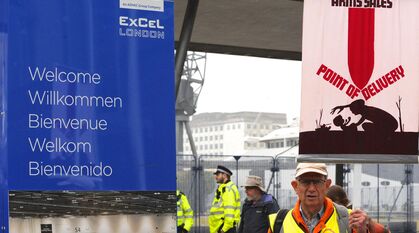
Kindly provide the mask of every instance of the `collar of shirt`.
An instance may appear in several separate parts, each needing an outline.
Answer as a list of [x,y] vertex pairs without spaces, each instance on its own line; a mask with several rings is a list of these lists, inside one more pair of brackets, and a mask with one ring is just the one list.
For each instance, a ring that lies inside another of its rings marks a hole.
[[308,220],[308,219],[305,215],[302,209],[301,204],[300,206],[300,210],[299,210],[304,221],[309,229],[310,232],[312,232],[317,224],[320,220],[325,211],[324,206],[321,209],[318,213],[313,216],[311,220]]

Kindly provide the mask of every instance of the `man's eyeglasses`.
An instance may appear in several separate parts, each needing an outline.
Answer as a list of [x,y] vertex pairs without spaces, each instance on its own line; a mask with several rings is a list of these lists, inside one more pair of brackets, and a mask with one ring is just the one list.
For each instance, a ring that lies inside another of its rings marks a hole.
[[311,185],[309,184],[312,184],[317,187],[319,187],[323,185],[326,181],[327,180],[317,179],[298,179],[298,182],[304,186],[307,187]]

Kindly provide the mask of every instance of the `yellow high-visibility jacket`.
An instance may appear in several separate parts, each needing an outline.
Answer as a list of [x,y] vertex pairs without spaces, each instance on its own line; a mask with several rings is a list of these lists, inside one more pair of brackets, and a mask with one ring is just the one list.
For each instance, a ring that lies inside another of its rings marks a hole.
[[194,221],[193,218],[193,211],[191,207],[185,194],[177,190],[176,194],[177,196],[177,226],[182,226],[183,224],[183,228],[189,232],[192,226]]
[[209,221],[209,225],[210,233],[218,233],[221,226],[224,233],[235,226],[237,226],[240,220],[240,195],[236,185],[231,181],[227,181],[229,182],[219,185],[215,194],[210,211]]
[[[357,232],[353,231],[349,228],[349,222],[348,218],[351,211],[342,206],[337,205],[333,203],[330,199],[326,198],[324,204],[325,208],[325,212],[316,226],[313,230],[313,233],[346,233]],[[300,206],[299,200],[294,209],[290,210],[287,214],[283,222],[283,226],[280,230],[281,233],[309,233],[308,228],[301,215],[300,210]]]

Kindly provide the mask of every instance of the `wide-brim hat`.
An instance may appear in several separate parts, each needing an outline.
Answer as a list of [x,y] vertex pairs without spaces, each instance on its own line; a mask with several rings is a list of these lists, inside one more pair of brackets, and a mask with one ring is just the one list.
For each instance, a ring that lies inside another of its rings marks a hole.
[[216,171],[213,173],[214,175],[218,173],[222,173],[226,174],[230,176],[233,174],[229,169],[221,165],[218,165]]
[[242,186],[240,187],[256,187],[260,189],[261,191],[266,192],[262,181],[262,178],[258,176],[248,176],[246,180],[246,183]]

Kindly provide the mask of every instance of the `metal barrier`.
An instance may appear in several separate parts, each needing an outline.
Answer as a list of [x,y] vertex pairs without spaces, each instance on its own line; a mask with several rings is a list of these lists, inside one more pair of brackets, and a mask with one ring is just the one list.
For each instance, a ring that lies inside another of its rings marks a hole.
[[[415,200],[415,193],[419,193],[419,165],[389,164],[364,164],[362,167],[362,175],[356,177],[352,174],[347,181],[349,187],[348,192],[350,197],[355,192],[360,192],[361,196],[361,204],[360,208],[364,209],[369,215],[377,221],[386,226],[394,233],[414,233],[419,232],[419,199]],[[360,190],[355,190],[350,188],[354,182],[360,182],[362,186]]]

